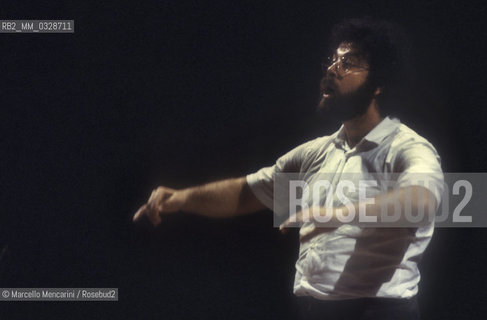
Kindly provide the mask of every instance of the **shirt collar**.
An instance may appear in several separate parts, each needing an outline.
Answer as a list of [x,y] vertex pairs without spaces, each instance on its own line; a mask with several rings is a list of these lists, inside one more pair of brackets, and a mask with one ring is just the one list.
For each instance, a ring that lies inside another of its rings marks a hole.
[[[379,145],[382,141],[384,139],[396,130],[396,128],[400,125],[400,121],[396,118],[391,118],[387,116],[362,139],[359,143],[360,145],[363,140]],[[344,125],[342,125],[336,134],[335,139],[335,143],[342,145],[345,143],[346,136],[345,135]]]

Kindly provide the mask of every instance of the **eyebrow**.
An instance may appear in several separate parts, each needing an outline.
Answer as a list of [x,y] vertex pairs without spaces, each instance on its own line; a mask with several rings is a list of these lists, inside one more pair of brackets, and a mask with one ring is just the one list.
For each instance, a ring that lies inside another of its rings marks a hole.
[[[359,58],[364,58],[364,56],[362,54],[355,52],[356,53],[352,52],[348,52],[344,54],[340,57],[355,57],[361,59]],[[333,53],[332,57],[337,57],[337,54],[335,53]]]

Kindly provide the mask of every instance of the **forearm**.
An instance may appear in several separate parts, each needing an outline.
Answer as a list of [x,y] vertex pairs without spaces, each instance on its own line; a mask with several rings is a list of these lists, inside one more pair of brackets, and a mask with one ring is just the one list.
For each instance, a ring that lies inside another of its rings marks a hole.
[[[376,222],[383,226],[416,227],[428,224],[435,213],[437,204],[435,196],[428,190],[422,187],[416,186],[412,186],[394,190],[371,199],[370,203],[359,202],[351,203],[337,208],[313,207],[307,212],[304,210],[299,212],[285,221],[280,227],[282,232],[286,232],[286,229],[297,222],[304,222],[312,220],[316,227],[304,234],[300,234],[300,241],[305,242],[319,234],[329,231],[344,224],[377,226]],[[393,213],[397,219],[390,225],[382,224],[384,214],[391,216]],[[410,216],[416,216],[419,212],[423,212],[422,219],[411,221]],[[344,221],[342,217],[349,217],[354,216],[351,221]],[[364,217],[367,222],[364,222]]]
[[[364,224],[378,222],[391,222],[396,225],[425,225],[431,221],[436,209],[436,198],[428,189],[418,186],[411,186],[394,190],[377,196],[369,201],[351,203],[331,210],[331,223],[334,224],[339,224],[343,223],[343,217],[355,216],[353,220],[350,224]],[[320,208],[320,217],[330,213],[326,208]]]
[[216,218],[222,218],[235,216],[255,212],[265,208],[255,197],[247,184],[245,177],[238,178],[230,179],[209,183],[204,185],[185,189],[178,191],[182,200],[181,210],[198,214],[204,216]]

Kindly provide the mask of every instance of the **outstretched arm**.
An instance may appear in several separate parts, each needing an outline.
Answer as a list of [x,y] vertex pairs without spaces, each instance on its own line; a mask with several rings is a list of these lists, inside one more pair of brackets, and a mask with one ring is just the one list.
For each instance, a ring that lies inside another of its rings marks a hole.
[[179,190],[172,189],[165,187],[159,187],[153,191],[147,203],[142,206],[136,213],[133,218],[134,222],[138,220],[143,216],[147,216],[154,226],[156,226],[161,223],[161,216],[181,211],[191,212],[203,216],[215,218],[224,218],[256,212],[265,209],[265,206],[254,196],[244,177],[229,179],[210,183],[200,186]]

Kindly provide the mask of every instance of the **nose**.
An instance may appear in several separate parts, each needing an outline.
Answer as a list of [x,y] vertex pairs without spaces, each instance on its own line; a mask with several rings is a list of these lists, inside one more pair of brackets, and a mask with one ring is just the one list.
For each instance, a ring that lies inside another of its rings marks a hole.
[[330,65],[330,67],[329,65],[326,71],[326,76],[328,77],[332,77],[336,78],[338,74],[337,71],[337,62],[335,62]]

